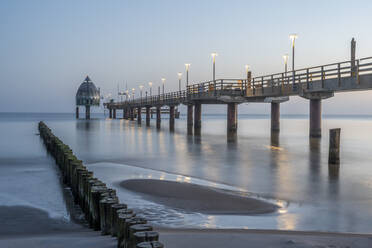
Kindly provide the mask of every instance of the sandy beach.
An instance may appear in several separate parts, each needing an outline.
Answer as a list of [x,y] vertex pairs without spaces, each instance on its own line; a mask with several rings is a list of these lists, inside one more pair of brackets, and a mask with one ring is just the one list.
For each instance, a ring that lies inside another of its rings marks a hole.
[[[357,248],[366,248],[372,246],[372,235],[347,234],[337,233],[301,232],[270,230],[215,229],[177,229],[156,227],[155,229],[160,233],[160,238],[167,248],[201,248],[208,247],[221,248],[232,247],[237,248],[242,247],[246,247],[315,248],[344,248],[348,247]],[[0,247],[9,248],[19,248],[23,247],[34,248],[88,248],[92,247],[101,248],[116,248],[116,239],[109,236],[101,236],[100,232],[96,232],[83,226],[83,225],[71,222],[64,222],[49,218],[47,213],[37,209],[19,206],[12,207],[0,207],[0,218],[2,221],[0,228]]]
[[256,214],[273,213],[279,206],[257,199],[231,194],[219,189],[188,183],[177,182],[164,180],[146,179],[132,179],[121,182],[120,185],[126,189],[140,193],[146,198],[167,206],[188,211],[210,214],[216,214],[243,215]]

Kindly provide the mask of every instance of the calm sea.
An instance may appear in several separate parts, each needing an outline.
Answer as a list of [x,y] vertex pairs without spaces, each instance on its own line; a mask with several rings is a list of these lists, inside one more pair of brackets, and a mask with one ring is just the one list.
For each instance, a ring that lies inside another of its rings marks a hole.
[[[47,154],[37,133],[37,121],[44,120],[61,139],[71,147],[77,155],[96,175],[111,186],[117,188],[120,199],[156,224],[177,227],[246,228],[280,229],[287,230],[309,230],[372,233],[372,207],[372,116],[325,116],[323,120],[323,139],[308,139],[308,116],[282,116],[280,136],[270,135],[270,116],[260,115],[239,115],[238,136],[236,142],[227,142],[225,115],[215,115],[203,116],[201,137],[187,136],[185,115],[176,121],[175,132],[168,132],[168,119],[163,115],[161,130],[156,130],[153,119],[150,127],[140,126],[135,122],[119,119],[113,120],[107,119],[102,115],[94,115],[92,121],[75,120],[73,114],[22,114],[2,113],[0,119],[0,205],[26,205],[45,210],[54,218],[62,218],[68,221],[69,217],[58,175],[58,171],[53,161]],[[218,187],[274,202],[283,207],[278,213],[253,216],[234,216],[206,215],[170,208],[147,201],[140,196],[119,188],[118,183],[129,178],[148,178],[174,180]],[[341,127],[341,163],[339,167],[329,167],[327,162],[328,156],[328,136],[329,128]]]

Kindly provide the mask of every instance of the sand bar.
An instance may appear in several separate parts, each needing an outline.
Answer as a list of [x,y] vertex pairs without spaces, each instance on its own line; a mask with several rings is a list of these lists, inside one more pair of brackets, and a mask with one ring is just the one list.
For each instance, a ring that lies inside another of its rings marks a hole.
[[121,182],[120,185],[126,189],[143,194],[144,197],[155,202],[171,207],[188,211],[209,214],[224,214],[245,215],[262,214],[275,212],[278,208],[278,206],[265,201],[253,198],[245,197],[229,193],[219,189],[205,186],[188,183],[163,180],[147,179],[132,179]]

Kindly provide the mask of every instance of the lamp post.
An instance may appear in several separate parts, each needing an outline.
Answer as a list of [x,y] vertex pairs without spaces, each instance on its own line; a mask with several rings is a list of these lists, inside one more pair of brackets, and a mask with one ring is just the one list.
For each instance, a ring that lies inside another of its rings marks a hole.
[[249,77],[249,65],[245,65],[245,69],[246,75],[247,81]]
[[181,85],[182,73],[180,72],[178,72],[179,86],[179,91],[181,91]]
[[288,37],[290,37],[292,45],[292,71],[296,70],[295,69],[294,65],[295,53],[295,41],[298,37],[298,35],[296,34],[292,34]]
[[288,69],[288,54],[284,54],[286,55],[283,55],[283,57],[285,65],[285,73],[287,73]]
[[142,99],[142,91],[144,86],[142,85],[139,86],[140,90],[140,96]]
[[134,101],[135,93],[135,88],[132,88],[132,97]]
[[162,83],[162,93],[164,96],[165,90],[165,83],[166,79],[164,78],[161,79]]
[[148,84],[150,88],[150,96],[152,96],[152,87],[153,83],[151,82],[148,83]]
[[186,89],[188,87],[189,79],[189,69],[191,64],[187,63],[189,64],[185,64],[186,70]]
[[211,54],[213,61],[213,81],[215,81],[215,58],[218,54],[214,52],[215,53],[211,53]]

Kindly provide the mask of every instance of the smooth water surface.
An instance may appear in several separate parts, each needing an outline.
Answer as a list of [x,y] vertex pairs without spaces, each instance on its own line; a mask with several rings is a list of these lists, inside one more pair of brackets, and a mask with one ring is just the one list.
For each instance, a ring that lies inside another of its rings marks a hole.
[[[155,119],[151,123],[151,127],[146,127],[144,120],[141,126],[134,122],[120,119],[110,120],[98,115],[90,121],[75,120],[73,115],[41,114],[15,115],[3,114],[0,118],[0,130],[7,139],[1,141],[0,162],[1,178],[7,178],[4,173],[15,176],[14,180],[6,185],[18,184],[22,186],[30,181],[29,174],[38,176],[36,188],[44,189],[42,183],[56,180],[55,168],[47,173],[45,166],[31,167],[25,161],[21,167],[23,171],[15,170],[15,165],[6,164],[6,158],[31,160],[38,164],[38,154],[43,152],[43,147],[35,134],[37,121],[43,120],[52,128],[53,132],[72,148],[79,158],[101,179],[117,189],[120,199],[150,219],[156,224],[181,227],[256,228],[295,230],[311,230],[372,233],[372,206],[372,162],[372,118],[363,116],[336,116],[323,118],[323,139],[308,139],[308,120],[306,116],[282,116],[280,135],[270,135],[270,120],[268,116],[255,116],[245,115],[239,116],[237,141],[227,143],[225,115],[203,116],[201,137],[186,135],[186,121],[183,115],[176,123],[175,132],[169,132],[167,116],[163,116],[161,131],[155,128]],[[168,208],[145,200],[140,196],[120,188],[117,183],[128,178],[153,178],[182,181],[214,186],[236,191],[278,203],[283,207],[278,213],[253,216],[212,216],[185,212],[181,210]],[[328,167],[328,129],[341,127],[341,163],[339,167]],[[49,208],[51,212],[63,213],[64,211],[49,202],[41,204],[43,208]],[[18,199],[33,202],[27,194],[13,192]],[[1,183],[1,193],[7,192],[7,186]],[[25,167],[33,168],[32,174],[24,171]],[[19,140],[23,140],[20,145],[8,139]],[[57,203],[63,198],[54,196]],[[4,196],[0,204],[4,204]]]

